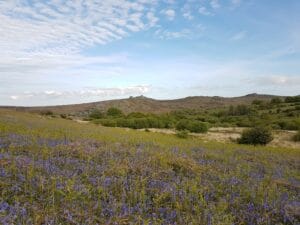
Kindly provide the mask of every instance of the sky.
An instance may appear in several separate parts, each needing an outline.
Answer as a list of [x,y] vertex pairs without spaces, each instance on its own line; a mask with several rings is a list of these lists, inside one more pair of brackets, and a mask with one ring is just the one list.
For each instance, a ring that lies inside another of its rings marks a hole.
[[190,96],[240,96],[251,93],[259,93],[281,95],[300,95],[300,0],[135,0],[0,0],[0,105],[34,106],[67,104],[97,101],[143,95],[149,97],[159,99],[172,99]]

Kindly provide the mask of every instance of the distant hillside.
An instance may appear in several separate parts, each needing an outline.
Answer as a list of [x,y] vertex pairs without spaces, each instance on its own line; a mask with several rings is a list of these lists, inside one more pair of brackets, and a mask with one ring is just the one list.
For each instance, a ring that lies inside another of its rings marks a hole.
[[49,110],[55,113],[64,114],[77,114],[83,112],[89,111],[95,108],[99,109],[104,111],[111,107],[116,107],[120,109],[126,113],[134,112],[155,113],[163,113],[172,111],[176,110],[189,109],[207,109],[220,108],[231,105],[245,104],[249,104],[256,99],[261,100],[268,101],[277,96],[272,95],[250,94],[245,96],[228,98],[216,96],[212,97],[204,96],[198,96],[188,97],[180,99],[170,100],[157,100],[149,98],[143,96],[135,97],[131,97],[126,99],[112,100],[89,103],[56,106],[38,107],[0,107],[3,108],[8,108],[15,109],[19,111],[39,112],[40,111]]

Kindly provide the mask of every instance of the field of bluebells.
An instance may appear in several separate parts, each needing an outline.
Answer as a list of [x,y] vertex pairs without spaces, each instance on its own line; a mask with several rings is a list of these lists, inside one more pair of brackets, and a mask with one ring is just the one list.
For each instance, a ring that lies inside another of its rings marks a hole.
[[103,127],[91,124],[81,124],[71,121],[2,110],[0,116],[0,224],[141,224],[164,225],[206,224],[235,225],[250,224],[300,224],[300,150],[263,147],[252,147],[240,145],[208,142],[195,137],[184,139],[171,135]]

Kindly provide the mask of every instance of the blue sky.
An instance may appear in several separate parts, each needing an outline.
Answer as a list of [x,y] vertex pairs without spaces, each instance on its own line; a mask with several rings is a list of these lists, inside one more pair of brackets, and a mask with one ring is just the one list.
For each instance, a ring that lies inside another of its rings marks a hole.
[[196,95],[223,96],[238,96],[250,93],[262,93],[284,95],[300,95],[300,0],[188,0],[184,1],[168,0],[30,0],[0,0],[0,105],[48,105],[87,102],[141,95],[159,99],[170,99]]

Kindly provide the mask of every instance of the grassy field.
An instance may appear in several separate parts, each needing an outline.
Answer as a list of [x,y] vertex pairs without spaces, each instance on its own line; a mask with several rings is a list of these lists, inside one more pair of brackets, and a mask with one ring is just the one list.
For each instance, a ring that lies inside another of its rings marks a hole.
[[248,146],[204,140],[198,137],[192,137],[181,139],[172,134],[166,134],[97,126],[91,123],[83,124],[68,120],[6,110],[0,110],[0,224],[157,224],[176,225],[193,224],[218,224],[222,225],[243,224],[299,224],[300,220],[299,210],[300,204],[300,149],[294,148]]

